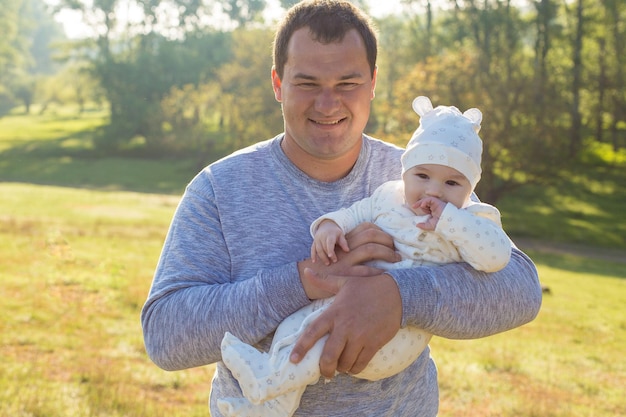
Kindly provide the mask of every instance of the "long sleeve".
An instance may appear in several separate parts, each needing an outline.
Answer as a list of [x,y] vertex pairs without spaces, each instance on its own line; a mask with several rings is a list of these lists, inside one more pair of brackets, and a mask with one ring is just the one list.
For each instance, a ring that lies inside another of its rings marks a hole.
[[[250,343],[257,343],[273,331],[284,317],[309,302],[300,284],[296,262],[292,261],[273,267],[260,262],[257,270],[237,271],[237,276],[231,276],[233,270],[232,259],[220,222],[220,216],[211,195],[201,195],[194,184],[186,192],[173,219],[158,267],[150,294],[142,312],[142,320],[147,351],[152,360],[164,369],[173,370],[208,364],[220,360],[220,341],[227,330]],[[280,218],[275,218],[275,225],[268,220],[267,228],[280,228]],[[262,241],[256,248],[262,248]]]
[[[310,302],[302,287],[296,263],[309,257],[311,241],[309,227],[312,221],[323,213],[346,207],[372,193],[386,179],[380,177],[375,167],[385,166],[389,176],[398,176],[397,158],[399,150],[379,142],[365,142],[363,156],[349,175],[335,183],[320,183],[309,178],[288,161],[277,138],[256,145],[215,163],[201,172],[190,182],[173,218],[155,273],[152,286],[141,315],[146,350],[153,361],[164,369],[174,370],[210,364],[221,360],[220,344],[226,330],[245,342],[263,348],[269,347],[272,333],[284,318]],[[369,146],[375,146],[385,151],[373,153]]]
[[382,200],[391,207],[393,203],[384,200],[401,194],[391,192],[401,186],[401,181],[390,181],[377,188],[371,196],[362,199],[352,204],[351,206],[327,213],[319,217],[311,224],[310,229],[311,236],[314,236],[315,232],[323,220],[332,220],[343,230],[344,234],[347,234],[360,224],[364,222],[374,222],[377,215],[383,210],[375,207],[376,203]]
[[473,203],[469,207],[460,209],[451,204],[447,204],[440,218],[435,231],[447,240],[452,242],[459,252],[463,260],[479,271],[494,272],[501,269],[509,262],[511,251],[511,242],[501,226],[500,214],[496,207],[482,203]]
[[455,339],[479,338],[509,330],[529,322],[535,318],[541,306],[542,295],[536,268],[530,259],[516,248],[512,248],[510,261],[504,268],[496,272],[489,273],[477,271],[468,264],[458,263],[439,266],[389,271],[396,281],[400,289],[403,305],[403,325],[413,325],[438,336]]

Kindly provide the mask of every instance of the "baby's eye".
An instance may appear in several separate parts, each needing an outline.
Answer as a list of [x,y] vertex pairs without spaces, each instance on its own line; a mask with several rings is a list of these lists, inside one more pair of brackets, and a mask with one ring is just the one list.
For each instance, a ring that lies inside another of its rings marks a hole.
[[446,184],[452,186],[456,186],[460,184],[458,182],[453,180],[448,180],[450,181],[446,181]]

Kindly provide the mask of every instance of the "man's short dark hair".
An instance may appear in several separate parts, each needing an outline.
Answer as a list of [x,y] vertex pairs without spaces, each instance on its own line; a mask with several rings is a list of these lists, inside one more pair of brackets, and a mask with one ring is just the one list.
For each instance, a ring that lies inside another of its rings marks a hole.
[[287,58],[287,51],[289,42],[294,32],[304,27],[308,27],[315,41],[325,44],[342,41],[347,32],[354,29],[359,33],[364,42],[372,77],[376,68],[377,50],[377,32],[372,20],[363,12],[348,1],[338,0],[305,0],[291,7],[276,30],[273,48],[273,64],[279,78],[282,79]]

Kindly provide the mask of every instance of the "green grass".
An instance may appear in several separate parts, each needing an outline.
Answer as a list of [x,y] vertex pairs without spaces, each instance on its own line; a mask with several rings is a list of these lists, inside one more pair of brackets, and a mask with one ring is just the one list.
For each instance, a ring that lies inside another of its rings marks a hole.
[[626,363],[623,359],[623,350],[626,343],[626,317],[623,306],[626,293],[626,265],[573,257],[566,255],[545,255],[538,253],[529,253],[537,263],[542,283],[550,288],[550,293],[545,295],[540,315],[531,323],[518,329],[484,339],[468,341],[454,341],[436,338],[430,344],[438,364],[442,389],[441,416],[524,416],[531,417],[626,416],[626,404],[623,400],[623,388],[626,384]]
[[616,167],[602,166],[589,166],[583,171],[570,173],[550,186],[528,186],[505,198],[497,204],[503,216],[503,224],[508,233],[513,236],[585,245],[613,249],[621,249],[626,260],[626,215],[624,211],[626,204],[626,163]]
[[178,198],[165,195],[94,191],[22,184],[1,183],[0,192],[4,197],[0,203],[0,273],[2,306],[0,310],[0,349],[3,360],[0,364],[0,416],[206,416],[206,402],[212,374],[210,367],[177,373],[167,373],[156,368],[147,358],[144,350],[138,313],[146,297],[167,226]]
[[101,110],[95,110],[79,115],[71,109],[60,108],[56,113],[34,114],[29,115],[15,114],[0,119],[0,180],[6,181],[96,189],[113,190],[127,190],[158,193],[180,194],[188,181],[200,168],[197,163],[175,158],[151,159],[139,157],[102,155],[94,146],[93,140],[107,120],[105,112]]
[[[207,402],[213,366],[169,373],[158,369],[145,355],[138,315],[147,294],[165,234],[184,184],[196,172],[183,161],[158,161],[136,158],[96,158],[89,137],[105,121],[102,114],[94,113],[80,118],[68,115],[26,117],[12,116],[0,120],[0,357],[0,416],[83,417],[182,416],[207,416]],[[626,415],[623,394],[626,378],[623,348],[626,344],[626,316],[622,305],[626,295],[626,264],[581,257],[530,252],[540,271],[541,281],[550,288],[538,318],[526,326],[492,337],[468,342],[433,338],[432,349],[439,368],[441,391],[441,416],[581,417]],[[528,191],[504,203],[504,222],[525,236],[540,238],[557,233],[557,240],[581,242],[603,242],[606,234],[619,247],[618,233],[623,233],[623,188],[616,186],[624,174],[583,176],[572,176],[567,188]],[[570,232],[575,220],[588,226]],[[7,156],[22,162],[6,161]]]
[[[0,416],[206,416],[212,366],[174,373],[162,372],[146,358],[138,316],[146,296],[167,226],[178,199],[168,195],[98,191],[2,182],[0,209],[0,281],[0,336]],[[623,301],[626,297],[626,264],[534,253],[543,283],[551,288],[538,318],[527,326],[493,337],[472,341],[454,341],[435,338],[431,345],[439,367],[443,416],[618,416],[626,414],[622,396],[626,380],[626,364],[623,360],[623,347],[626,343],[626,317],[623,312]]]

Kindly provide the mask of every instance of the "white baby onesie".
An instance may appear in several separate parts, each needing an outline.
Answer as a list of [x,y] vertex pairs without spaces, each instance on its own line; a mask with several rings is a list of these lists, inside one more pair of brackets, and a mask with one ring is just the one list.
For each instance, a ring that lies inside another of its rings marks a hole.
[[[311,321],[318,317],[332,302],[333,297],[314,302],[286,318],[277,328],[269,353],[261,352],[227,332],[222,342],[222,359],[233,375],[239,382],[245,398],[234,398],[218,400],[218,407],[225,416],[238,417],[266,417],[291,416],[297,408],[301,397],[307,385],[317,383],[320,378],[319,361],[327,337],[321,338],[309,351],[298,365],[291,363],[289,357],[295,342]],[[409,366],[425,348],[432,335],[414,327],[405,327],[398,332],[394,338],[378,351],[364,370],[354,377],[370,380],[378,380],[394,375]]]
[[[402,181],[391,181],[380,186],[370,197],[360,201],[347,208],[320,217],[311,226],[312,234],[323,219],[332,219],[347,233],[363,221],[374,222],[392,236],[397,250],[404,260],[393,264],[380,262],[375,265],[385,269],[401,268],[466,261],[476,269],[491,272],[503,268],[509,260],[511,248],[510,240],[501,228],[499,211],[495,207],[481,203],[471,203],[462,210],[448,203],[434,232],[419,229],[416,225],[426,220],[429,216],[417,216],[405,206]],[[315,301],[289,316],[277,327],[269,353],[261,352],[227,332],[222,342],[222,359],[239,383],[245,398],[230,398],[218,400],[218,408],[226,417],[287,417],[293,415],[307,385],[316,383],[320,380],[319,361],[327,337],[321,338],[297,366],[290,362],[289,357],[295,343],[308,324],[320,315],[334,298]],[[433,335],[414,327],[408,326],[399,330],[395,337],[379,350],[364,370],[353,377],[375,381],[392,376],[409,366],[422,352]]]

